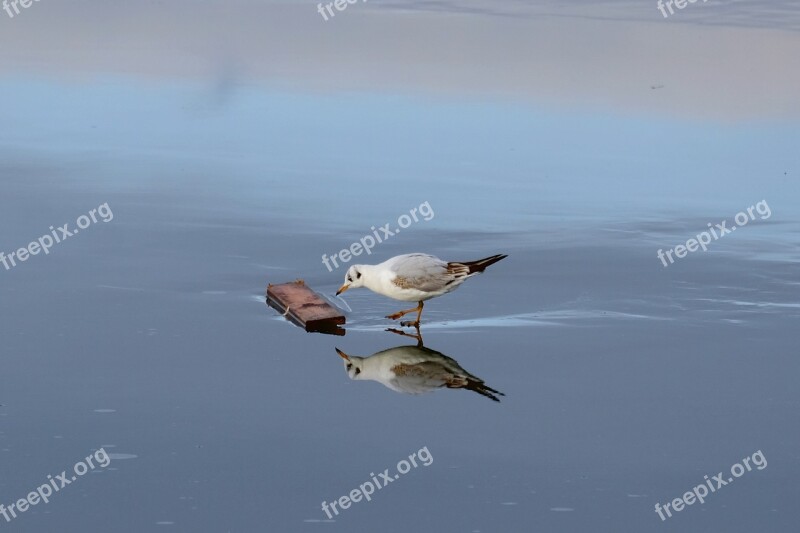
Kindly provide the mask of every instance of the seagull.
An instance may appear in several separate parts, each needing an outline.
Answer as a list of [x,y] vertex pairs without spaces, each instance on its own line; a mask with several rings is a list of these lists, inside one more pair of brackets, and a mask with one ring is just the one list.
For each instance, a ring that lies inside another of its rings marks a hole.
[[466,279],[482,272],[489,266],[507,257],[507,255],[500,254],[474,261],[464,262],[447,262],[429,254],[413,253],[396,256],[378,265],[353,265],[347,271],[344,284],[336,291],[337,296],[351,288],[366,287],[374,292],[396,300],[418,302],[417,307],[389,315],[385,318],[396,320],[409,313],[418,312],[415,322],[405,322],[401,325],[419,326],[424,302],[452,291],[461,285]]
[[498,397],[504,394],[486,385],[483,380],[466,371],[453,359],[437,351],[422,346],[405,345],[381,351],[368,357],[351,356],[336,348],[336,352],[344,359],[345,369],[352,380],[370,380],[377,381],[397,392],[411,394],[422,394],[444,387],[452,389],[464,389],[472,391],[498,402]]

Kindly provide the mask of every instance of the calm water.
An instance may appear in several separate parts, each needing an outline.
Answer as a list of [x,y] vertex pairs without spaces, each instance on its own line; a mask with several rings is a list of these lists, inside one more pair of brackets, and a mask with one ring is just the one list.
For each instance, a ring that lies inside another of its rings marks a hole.
[[[797,102],[791,79],[766,102],[753,102],[744,80],[722,99],[687,91],[704,67],[689,57],[677,78],[649,75],[627,94],[608,92],[615,70],[580,73],[573,86],[600,76],[600,92],[574,90],[552,100],[559,87],[507,92],[529,81],[511,76],[514,55],[503,49],[496,89],[455,87],[464,81],[456,64],[439,78],[424,69],[414,71],[412,87],[398,81],[416,56],[395,57],[395,76],[382,85],[329,72],[326,85],[314,86],[314,53],[290,50],[308,60],[292,73],[265,48],[263,60],[247,45],[259,30],[240,21],[243,36],[210,73],[154,72],[156,52],[142,51],[111,7],[97,7],[107,48],[85,56],[77,16],[64,53],[46,32],[61,8],[40,3],[16,19],[2,20],[2,44],[28,30],[35,45],[2,63],[0,98],[0,250],[7,255],[102,205],[95,224],[8,270],[0,264],[0,502],[7,507],[101,448],[110,461],[76,480],[0,527],[9,531],[207,531],[211,532],[304,531],[792,531],[800,478],[797,326],[800,315],[800,212]],[[430,212],[358,259],[375,264],[397,254],[423,250],[449,260],[472,260],[502,252],[510,256],[450,295],[425,304],[423,345],[388,331],[385,315],[408,306],[362,290],[333,299],[346,268],[328,270],[321,260],[427,202]],[[318,22],[314,4],[285,10],[267,24],[300,19],[310,43],[341,22],[361,30],[392,17],[425,33],[434,20],[464,31],[478,19],[489,36],[544,23],[555,34],[591,21],[600,36],[621,24],[663,32],[662,25],[640,6],[626,16],[585,11],[580,2],[555,17],[510,0],[495,12],[463,3],[349,8],[352,18]],[[499,403],[472,391],[442,389],[421,395],[401,394],[377,382],[350,379],[337,349],[352,356],[448,357],[501,394]],[[346,336],[307,334],[264,305],[265,285],[300,279],[347,310]],[[733,34],[749,40],[751,31],[773,31],[777,71],[791,70],[798,47],[790,6],[778,2],[742,28],[750,3],[712,23],[696,14],[672,25],[677,33],[730,32],[713,43],[723,49]],[[760,450],[767,463],[662,522],[654,510]],[[672,248],[763,200],[769,208],[742,227],[665,268],[656,252]],[[417,452],[419,466],[329,520],[320,503],[337,500]],[[574,49],[553,50],[549,72],[569,76]],[[340,68],[370,71],[371,57],[341,58]],[[134,27],[160,28],[111,1]],[[220,21],[223,34],[237,34],[238,13]],[[185,33],[213,20],[204,5]],[[163,68],[170,72],[175,51],[165,47]],[[727,82],[738,75],[721,69],[711,75]],[[378,50],[388,44],[373,32]],[[655,46],[636,33],[634,42]]]

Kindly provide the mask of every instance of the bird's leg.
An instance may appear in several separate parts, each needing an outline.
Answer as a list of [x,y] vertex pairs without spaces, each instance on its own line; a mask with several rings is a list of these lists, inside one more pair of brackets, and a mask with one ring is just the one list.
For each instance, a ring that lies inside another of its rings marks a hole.
[[410,334],[400,330],[392,328],[388,328],[387,331],[403,336],[414,338],[417,342],[417,347],[424,347],[423,340],[419,326],[415,326],[416,334]]
[[424,302],[420,301],[417,309],[418,313],[417,320],[413,322],[409,321],[405,321],[401,322],[401,326],[408,326],[412,327],[419,328],[421,316],[424,304]]
[[422,302],[419,302],[419,306],[411,309],[404,310],[385,317],[393,320],[396,320],[404,316],[409,313],[417,311],[421,313],[422,307]]

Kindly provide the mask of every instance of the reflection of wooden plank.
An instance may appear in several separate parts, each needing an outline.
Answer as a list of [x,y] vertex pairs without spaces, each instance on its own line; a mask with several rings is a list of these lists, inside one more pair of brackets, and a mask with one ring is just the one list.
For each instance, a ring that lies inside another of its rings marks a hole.
[[267,290],[267,304],[276,309],[282,314],[307,331],[330,333],[338,335],[345,335],[345,330],[337,327],[337,325],[346,323],[346,318],[339,311],[316,293],[306,286],[303,280],[298,280],[294,282],[275,285],[269,284]]

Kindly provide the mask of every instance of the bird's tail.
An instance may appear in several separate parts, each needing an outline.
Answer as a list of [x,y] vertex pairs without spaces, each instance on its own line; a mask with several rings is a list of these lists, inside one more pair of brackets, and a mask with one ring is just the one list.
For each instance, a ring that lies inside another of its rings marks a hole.
[[503,254],[499,254],[475,261],[465,262],[458,263],[469,268],[468,274],[482,273],[487,267],[507,257],[507,255]]
[[500,403],[500,399],[496,396],[505,396],[505,394],[494,389],[485,384],[482,380],[472,377],[466,377],[458,376],[448,381],[445,385],[449,388],[461,388],[475,392],[492,400]]

